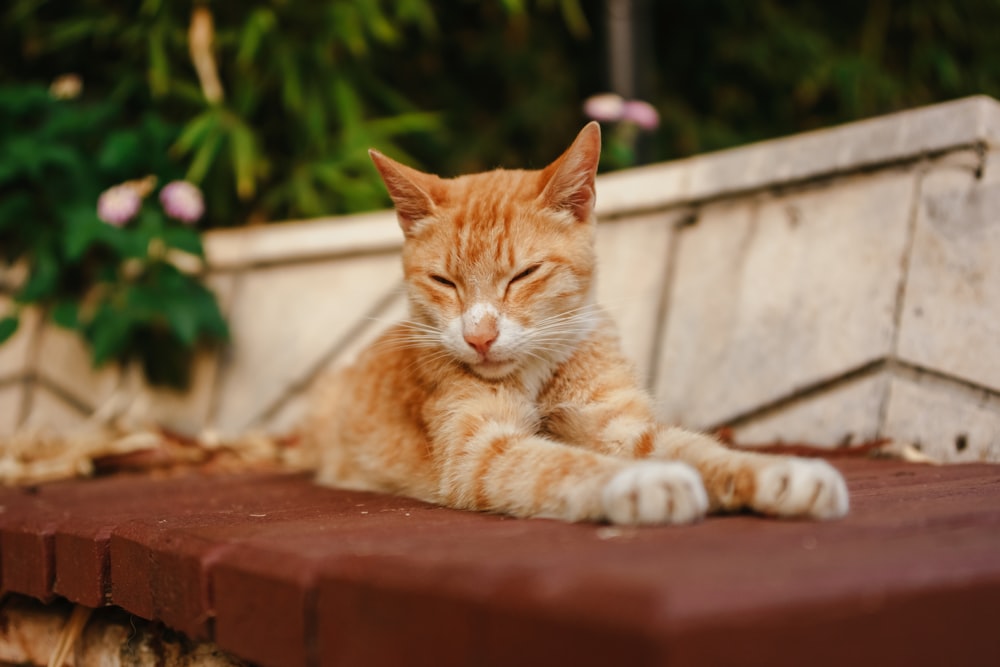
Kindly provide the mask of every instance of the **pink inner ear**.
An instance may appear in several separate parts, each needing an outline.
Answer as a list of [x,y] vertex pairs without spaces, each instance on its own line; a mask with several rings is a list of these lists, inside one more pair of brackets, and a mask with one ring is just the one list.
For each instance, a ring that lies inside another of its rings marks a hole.
[[542,195],[544,203],[551,208],[570,211],[578,221],[585,222],[590,220],[595,200],[595,178],[600,156],[601,141],[599,124],[592,122],[583,128],[570,148],[542,172],[543,179],[547,179]]
[[371,149],[369,154],[380,174],[395,207],[398,219],[404,233],[409,234],[414,224],[432,215],[436,206],[432,194],[435,177],[403,165]]

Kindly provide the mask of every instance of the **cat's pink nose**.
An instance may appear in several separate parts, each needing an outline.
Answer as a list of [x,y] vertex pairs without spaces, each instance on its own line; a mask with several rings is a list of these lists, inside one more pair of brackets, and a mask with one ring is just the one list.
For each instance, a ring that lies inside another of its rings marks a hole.
[[497,337],[497,331],[493,328],[484,328],[463,334],[464,340],[479,353],[480,357],[485,357]]

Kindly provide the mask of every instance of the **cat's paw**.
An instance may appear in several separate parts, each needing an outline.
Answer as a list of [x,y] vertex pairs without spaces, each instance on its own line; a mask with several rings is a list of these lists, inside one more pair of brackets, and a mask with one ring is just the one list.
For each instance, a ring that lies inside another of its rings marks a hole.
[[788,457],[766,465],[757,474],[755,495],[752,509],[768,514],[785,517],[797,517],[821,519],[832,519],[842,517],[849,511],[849,497],[845,482],[841,474],[827,462],[816,459],[792,458]]
[[655,524],[670,523],[674,524],[691,523],[703,517],[708,509],[708,499],[701,477],[695,469],[681,462],[641,461],[630,464],[613,476],[602,491],[602,504],[607,519],[614,524]]

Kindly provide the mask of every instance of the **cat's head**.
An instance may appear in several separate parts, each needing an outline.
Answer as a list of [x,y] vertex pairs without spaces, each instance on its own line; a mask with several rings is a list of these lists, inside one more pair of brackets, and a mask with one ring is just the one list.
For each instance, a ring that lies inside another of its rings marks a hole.
[[600,129],[596,122],[584,127],[569,149],[545,169],[536,171],[500,170],[445,179],[406,167],[374,151],[369,151],[393,200],[404,235],[403,264],[411,312],[412,344],[435,348],[467,366],[481,378],[499,379],[531,364],[565,358],[593,325],[592,290],[594,275],[594,181],[600,153]]

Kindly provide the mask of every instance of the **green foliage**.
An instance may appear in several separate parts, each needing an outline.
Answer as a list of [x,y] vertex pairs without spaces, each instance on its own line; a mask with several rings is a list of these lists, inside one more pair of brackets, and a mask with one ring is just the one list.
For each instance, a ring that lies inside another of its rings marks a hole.
[[[129,110],[153,110],[181,126],[181,133],[171,147],[170,158],[185,166],[185,178],[201,186],[211,202],[208,226],[239,225],[250,219],[261,221],[318,216],[380,207],[388,203],[366,153],[372,145],[399,155],[406,153],[395,141],[403,135],[433,132],[441,127],[438,114],[419,111],[395,90],[386,87],[370,64],[373,56],[400,43],[409,29],[424,37],[435,34],[437,21],[427,0],[337,0],[330,2],[282,2],[262,0],[208,5],[214,26],[213,54],[224,96],[215,102],[206,98],[193,65],[188,36],[194,4],[145,0],[134,9],[113,0],[61,4],[14,0],[5,14],[13,62],[45,71],[49,78],[66,70],[81,74],[89,95],[118,100]],[[20,79],[24,66],[5,73]]]
[[136,176],[155,175],[162,182],[178,176],[180,169],[165,158],[178,132],[155,115],[147,114],[128,124],[113,103],[89,104],[54,99],[43,87],[0,87],[0,219],[0,263],[25,265],[28,276],[14,293],[15,310],[0,319],[0,343],[17,329],[19,308],[32,303],[44,307],[58,325],[75,330],[90,344],[95,366],[110,361],[141,363],[151,383],[184,386],[193,350],[198,345],[227,339],[227,328],[213,296],[194,275],[180,271],[174,263],[181,252],[198,266],[205,259],[198,232],[170,219],[147,197],[135,220],[118,228],[98,219],[97,200],[103,189]]
[[1000,45],[993,28],[1000,20],[1000,2],[994,0],[890,2],[886,0],[848,0],[836,3],[721,0],[678,0],[668,3],[652,3],[650,23],[657,34],[645,88],[665,119],[650,153],[654,159],[667,159],[822,127],[973,94],[1000,96]]

